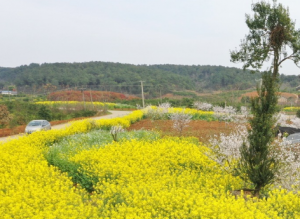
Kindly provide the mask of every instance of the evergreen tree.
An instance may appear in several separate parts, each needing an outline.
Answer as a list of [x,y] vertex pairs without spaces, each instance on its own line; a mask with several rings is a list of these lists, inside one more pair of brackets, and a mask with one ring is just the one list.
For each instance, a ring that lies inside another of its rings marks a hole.
[[[255,69],[251,71],[254,72],[260,70],[265,62],[272,58],[272,64],[269,71],[262,73],[262,86],[258,90],[258,97],[251,100],[253,117],[250,120],[251,129],[249,129],[249,146],[245,143],[241,148],[241,159],[237,171],[245,180],[248,179],[255,185],[255,195],[258,196],[261,189],[275,180],[276,173],[279,169],[279,164],[273,154],[270,146],[272,142],[274,134],[273,128],[275,123],[273,117],[276,112],[276,107],[278,100],[276,94],[279,87],[279,68],[282,63],[287,60],[291,60],[297,65],[300,60],[300,30],[295,30],[295,24],[291,21],[288,10],[274,0],[272,5],[263,1],[253,4],[252,10],[254,11],[254,16],[246,15],[246,24],[251,31],[242,42],[240,46],[240,50],[231,52],[231,61],[235,62],[240,61],[244,63],[243,66],[244,70],[250,68]],[[292,50],[291,54],[287,54],[287,46]]]
[[278,90],[278,78],[273,78],[271,71],[262,73],[262,85],[257,89],[259,96],[251,100],[251,109],[253,117],[248,120],[252,128],[247,131],[249,132],[248,139],[249,145],[245,142],[240,150],[241,154],[241,159],[238,165],[237,172],[246,182],[249,179],[255,186],[255,195],[258,196],[261,189],[275,180],[275,176],[280,167],[280,164],[277,160],[273,149],[271,146],[275,136],[274,129],[274,125],[276,121],[273,115],[278,111],[277,104],[277,98],[276,93]]

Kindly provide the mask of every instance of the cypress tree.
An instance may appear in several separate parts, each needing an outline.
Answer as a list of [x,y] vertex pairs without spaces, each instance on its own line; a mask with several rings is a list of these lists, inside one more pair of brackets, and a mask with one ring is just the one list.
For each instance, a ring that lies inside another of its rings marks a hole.
[[[231,51],[231,62],[242,62],[244,71],[250,68],[252,73],[258,72],[262,68],[265,63],[271,59],[272,63],[268,71],[262,73],[262,86],[258,90],[258,97],[251,100],[253,117],[249,119],[250,126],[248,144],[244,143],[240,150],[241,154],[241,159],[238,166],[237,171],[243,179],[251,181],[255,187],[255,195],[258,196],[261,189],[275,180],[276,174],[280,167],[270,146],[273,140],[274,115],[276,112],[276,108],[278,100],[276,94],[279,88],[279,68],[282,63],[287,60],[292,60],[297,66],[300,61],[300,30],[295,30],[295,23],[290,19],[288,8],[283,7],[282,4],[278,4],[273,0],[273,4],[262,1],[251,5],[255,16],[246,15],[246,23],[249,29],[249,33],[240,45],[240,50]],[[287,47],[291,51],[288,55]]]

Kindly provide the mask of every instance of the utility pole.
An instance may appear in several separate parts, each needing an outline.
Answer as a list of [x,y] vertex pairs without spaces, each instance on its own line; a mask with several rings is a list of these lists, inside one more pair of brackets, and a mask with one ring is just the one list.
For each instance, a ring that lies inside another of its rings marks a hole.
[[93,110],[95,108],[93,102],[91,90],[91,87],[90,90],[90,96],[91,102],[93,106]]
[[81,91],[84,104],[84,110],[86,110],[85,100],[84,95],[84,88],[81,88]]
[[160,90],[160,95],[161,105],[162,103],[162,98],[161,91],[161,87]]
[[141,83],[142,99],[143,108],[145,108],[144,97],[143,86],[143,82],[146,82],[144,81],[140,81]]

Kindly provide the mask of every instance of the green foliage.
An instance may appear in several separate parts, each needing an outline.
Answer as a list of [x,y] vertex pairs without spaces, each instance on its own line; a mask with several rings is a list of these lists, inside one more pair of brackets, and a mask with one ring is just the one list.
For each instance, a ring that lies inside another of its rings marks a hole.
[[[183,65],[136,65],[102,62],[89,62],[85,63],[55,63],[51,64],[47,63],[41,65],[37,64],[26,65],[14,68],[0,68],[0,80],[8,84],[16,84],[18,92],[33,93],[41,93],[46,94],[54,91],[72,87],[78,88],[84,85],[90,86],[91,90],[111,91],[126,94],[141,95],[140,81],[145,80],[144,92],[146,99],[153,98],[157,98],[167,93],[178,92],[179,95],[196,98],[193,94],[184,90],[194,90],[199,92],[217,90],[242,90],[255,87],[255,76],[237,68],[232,68],[220,66],[205,66],[195,65],[191,66]],[[282,75],[281,78],[284,86],[294,87],[300,83],[300,78],[294,75]]]
[[117,103],[114,105],[114,109],[135,109],[136,107],[134,105],[124,104]]
[[82,110],[74,112],[73,116],[72,114],[73,118],[82,117],[91,117],[96,115],[97,113],[97,111],[89,110]]
[[35,104],[30,102],[18,101],[5,101],[7,102],[2,102],[4,106],[6,106],[9,112],[10,112],[9,127],[12,128],[19,125],[26,125],[29,121],[37,119],[45,119],[49,121],[62,120],[66,120],[74,118],[83,117],[88,117],[95,116],[98,111],[90,109],[85,110],[82,108],[72,108],[70,109],[66,108],[62,108],[58,105],[54,106],[42,105]]
[[[195,65],[191,66],[181,65],[172,65],[167,64],[163,65],[153,65],[149,66],[149,68],[162,70],[174,73],[190,78],[192,81],[191,85],[195,86],[195,90],[200,92],[204,89],[209,90],[220,90],[227,89],[234,90],[247,89],[252,87],[256,84],[254,82],[255,77],[247,72],[243,72],[241,69],[225,67],[221,66],[205,66]],[[189,90],[193,89],[191,87]]]
[[299,119],[300,117],[300,110],[297,110],[296,113],[296,115]]
[[[290,59],[297,65],[300,61],[300,30],[295,30],[295,24],[291,20],[289,16],[289,11],[280,4],[277,5],[275,0],[272,5],[263,1],[253,4],[252,9],[254,12],[254,16],[246,15],[246,23],[250,31],[245,40],[243,40],[239,50],[231,52],[231,61],[235,62],[239,61],[243,62],[243,69],[253,68],[252,72],[260,70],[265,62],[272,58],[272,65],[269,72],[262,72],[262,84],[260,89],[259,85],[257,89],[259,96],[251,100],[251,110],[254,117],[249,119],[251,127],[249,131],[249,147],[245,142],[241,149],[241,159],[237,171],[244,180],[248,179],[255,185],[256,195],[258,195],[260,190],[265,186],[273,182],[275,179],[276,174],[280,167],[271,147],[274,136],[273,129],[275,122],[273,116],[278,110],[277,104],[278,100],[276,94],[279,89],[279,67],[285,60]],[[291,49],[291,54],[287,54],[287,47]]]
[[50,109],[46,106],[45,105],[41,105],[38,112],[38,117],[39,115],[40,119],[49,120],[51,120],[51,113]]
[[272,76],[271,72],[265,72],[263,75],[263,83],[261,89],[258,90],[259,96],[252,99],[251,102],[253,117],[249,119],[251,127],[248,138],[249,146],[245,143],[243,145],[241,149],[241,159],[238,166],[237,172],[245,181],[249,180],[254,184],[257,194],[265,186],[274,182],[276,174],[279,170],[280,166],[272,149],[271,144],[274,139],[275,134],[273,128],[276,122],[273,115],[278,112],[276,93],[278,89],[278,79]]
[[[289,11],[280,4],[277,5],[275,0],[272,5],[269,3],[263,1],[252,5],[252,9],[254,12],[254,16],[246,15],[246,23],[250,31],[250,32],[242,42],[240,51],[231,51],[231,61],[235,62],[240,61],[244,62],[243,69],[247,69],[250,67],[258,71],[262,67],[264,62],[272,57],[274,58],[273,67],[273,73],[278,74],[278,66],[284,61],[288,59],[292,60],[296,65],[299,64],[300,58],[300,30],[295,30],[295,23],[289,18]],[[287,54],[286,46],[292,50],[291,54]]]
[[43,88],[43,85],[48,84],[58,87],[63,87],[89,85],[96,85],[102,90],[133,94],[141,94],[140,81],[143,80],[147,81],[147,86],[144,87],[144,91],[146,96],[158,95],[157,91],[160,89],[162,93],[169,92],[174,89],[182,89],[194,88],[194,84],[190,78],[178,74],[157,69],[152,69],[145,65],[135,65],[115,63],[99,62],[90,62],[86,63],[55,63],[51,64],[45,63],[41,65],[37,64],[32,64],[28,66],[22,66],[15,68],[0,68],[0,80],[14,83],[19,87],[34,86]]
[[248,96],[243,96],[241,99],[241,103],[251,103],[251,98]]
[[192,118],[190,119],[195,120],[211,121],[218,121],[218,118],[213,115],[201,114],[193,114]]
[[176,92],[173,92],[174,95],[184,96],[188,96],[191,97],[196,98],[197,96],[195,93],[186,91],[180,91]]

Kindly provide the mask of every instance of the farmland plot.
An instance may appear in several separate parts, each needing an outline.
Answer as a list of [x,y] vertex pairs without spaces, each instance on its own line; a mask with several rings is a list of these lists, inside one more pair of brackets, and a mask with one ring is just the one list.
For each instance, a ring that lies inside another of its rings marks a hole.
[[[112,126],[121,125],[126,129],[143,118],[143,111],[134,111],[133,113],[122,118],[104,120],[93,122],[87,120],[75,122],[65,130],[61,131],[38,132],[26,137],[0,145],[1,173],[0,190],[1,196],[0,213],[5,218],[153,218],[300,218],[300,198],[298,193],[279,189],[268,188],[266,198],[260,199],[232,195],[231,191],[242,188],[243,182],[238,178],[223,170],[220,165],[205,155],[211,150],[197,138],[191,137],[169,137],[161,133],[144,131],[134,132],[128,131],[120,134],[118,142],[113,142],[109,132]],[[86,184],[75,183],[68,171],[62,170],[62,167],[51,164],[47,156],[55,147],[59,149],[55,155],[65,161],[66,166],[73,163],[78,174],[91,182],[91,190],[87,190]],[[224,127],[230,124],[221,123]]]

